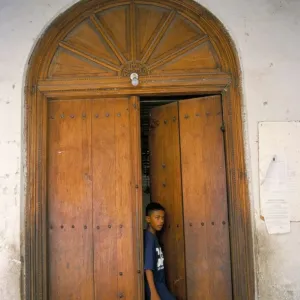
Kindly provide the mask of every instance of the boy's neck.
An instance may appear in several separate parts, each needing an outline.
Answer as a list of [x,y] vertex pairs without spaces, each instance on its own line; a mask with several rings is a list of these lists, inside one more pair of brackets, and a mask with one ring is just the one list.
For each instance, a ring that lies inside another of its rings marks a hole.
[[155,230],[149,225],[147,229],[148,231],[155,235],[156,235],[156,230]]

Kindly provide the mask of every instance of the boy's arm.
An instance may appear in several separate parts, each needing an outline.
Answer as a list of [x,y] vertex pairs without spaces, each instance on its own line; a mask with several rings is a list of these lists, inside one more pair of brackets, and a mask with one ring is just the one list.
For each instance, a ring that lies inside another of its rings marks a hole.
[[149,270],[145,270],[146,278],[150,289],[151,295],[151,300],[160,300],[160,298],[158,294],[157,290],[155,286],[154,281],[153,271],[148,269]]
[[151,300],[161,300],[159,296],[155,285],[154,278],[153,270],[155,270],[156,264],[155,260],[156,262],[155,255],[156,255],[155,248],[155,238],[148,234],[146,237],[145,243],[145,247],[144,260],[145,258],[144,265],[144,270],[146,275],[146,279],[151,293]]

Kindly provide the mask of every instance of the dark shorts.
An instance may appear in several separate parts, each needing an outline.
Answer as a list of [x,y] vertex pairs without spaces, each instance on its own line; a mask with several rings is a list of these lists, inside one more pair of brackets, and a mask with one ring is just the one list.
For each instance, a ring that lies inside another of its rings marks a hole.
[[[176,300],[176,299],[169,291],[166,285],[162,283],[157,283],[156,286],[157,291],[161,299],[162,300]],[[150,291],[148,287],[146,287],[146,300],[151,300],[151,295]]]

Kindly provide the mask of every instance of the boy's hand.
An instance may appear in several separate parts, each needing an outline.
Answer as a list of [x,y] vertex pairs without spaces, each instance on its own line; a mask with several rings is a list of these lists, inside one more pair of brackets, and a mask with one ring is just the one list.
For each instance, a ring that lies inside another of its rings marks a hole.
[[151,293],[151,300],[161,300],[160,295],[159,297],[158,293],[156,293],[152,295]]

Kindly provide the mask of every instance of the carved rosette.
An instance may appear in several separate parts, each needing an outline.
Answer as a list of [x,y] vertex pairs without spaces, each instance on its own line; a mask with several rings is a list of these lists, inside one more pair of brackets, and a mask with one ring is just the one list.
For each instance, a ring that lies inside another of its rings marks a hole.
[[121,76],[124,77],[129,77],[131,73],[136,73],[140,76],[146,76],[150,74],[150,71],[149,71],[147,66],[146,65],[139,62],[129,62],[123,66],[121,70]]

